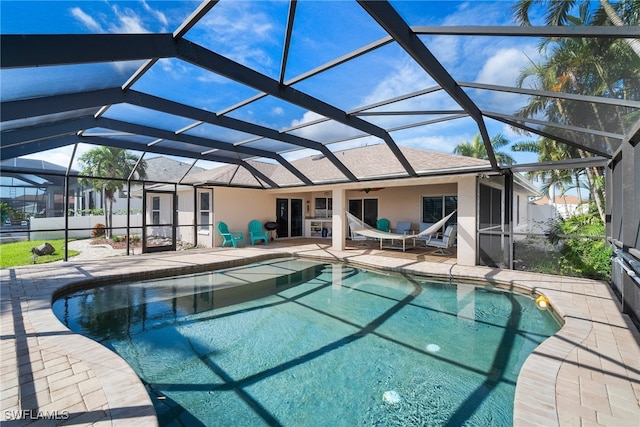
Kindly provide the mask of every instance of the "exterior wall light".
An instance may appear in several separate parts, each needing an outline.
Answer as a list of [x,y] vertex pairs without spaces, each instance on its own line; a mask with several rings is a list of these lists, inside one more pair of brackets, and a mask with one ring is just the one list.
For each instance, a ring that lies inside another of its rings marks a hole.
[[541,295],[536,300],[536,305],[538,309],[543,310],[547,310],[547,309],[549,306],[549,301],[546,297]]

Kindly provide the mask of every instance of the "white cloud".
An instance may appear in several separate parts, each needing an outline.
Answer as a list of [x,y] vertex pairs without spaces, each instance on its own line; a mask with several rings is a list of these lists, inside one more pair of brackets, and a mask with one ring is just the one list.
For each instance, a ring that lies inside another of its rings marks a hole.
[[165,27],[169,26],[168,25],[168,20],[165,14],[158,10],[154,9],[150,6],[149,6],[145,0],[142,0],[142,3],[146,11],[147,11],[157,18],[156,19]]
[[[312,140],[319,141],[324,141],[338,138],[341,134],[337,126],[332,126],[326,122],[323,123],[300,128],[290,132],[295,135]],[[301,119],[297,120],[297,119],[292,120],[291,127],[295,127],[299,125],[315,121],[324,117],[311,111],[304,113]]]
[[131,9],[127,8],[121,8],[116,5],[113,5],[112,9],[118,21],[109,25],[110,31],[117,33],[146,33],[151,32],[143,26],[141,17]]
[[103,33],[104,31],[100,24],[94,20],[91,16],[84,12],[80,7],[74,7],[70,9],[71,15],[85,26],[92,32],[99,33]]
[[363,99],[362,105],[369,105],[384,100],[407,94],[420,89],[424,89],[429,85],[435,84],[428,74],[420,67],[412,61],[406,59],[397,63],[385,78],[378,83],[371,93]]
[[[41,160],[66,168],[69,164],[73,150],[73,146],[66,146],[63,147],[36,153],[24,156],[26,158]],[[91,149],[95,147],[91,145],[85,144],[78,144],[78,145],[72,166],[76,171],[80,171],[81,167],[78,161],[78,158]]]
[[294,119],[291,124],[291,128],[296,126],[314,121],[324,117],[319,114],[312,112],[309,111],[304,113],[302,118],[299,120]]
[[165,14],[159,10],[153,8],[144,0],[140,2],[142,9],[135,10],[130,7],[121,7],[121,4],[110,5],[110,11],[113,13],[102,13],[96,12],[91,15],[79,7],[75,7],[68,9],[72,16],[84,26],[92,32],[97,33],[111,32],[116,33],[150,33],[152,27],[155,31],[164,32],[168,31],[169,20]]
[[284,115],[284,109],[281,107],[276,107],[272,109],[272,114],[277,116],[281,116]]
[[270,70],[280,65],[272,57],[269,50],[276,47],[275,51],[278,51],[282,38],[282,27],[281,23],[276,24],[273,17],[266,12],[259,10],[249,2],[238,1],[220,2],[215,8],[215,13],[207,14],[200,23],[193,31],[201,31],[203,35],[195,36],[193,41],[197,41],[199,37],[203,37],[203,46],[216,46],[216,51],[238,62],[255,68],[259,70]]
[[455,147],[460,141],[452,137],[439,135],[441,136],[417,136],[405,139],[402,140],[402,145],[419,149],[447,153],[451,153]]
[[483,66],[478,73],[476,81],[489,84],[508,85],[513,85],[524,66],[525,68],[530,62],[526,50],[519,48],[508,48],[504,49],[500,49],[487,59]]

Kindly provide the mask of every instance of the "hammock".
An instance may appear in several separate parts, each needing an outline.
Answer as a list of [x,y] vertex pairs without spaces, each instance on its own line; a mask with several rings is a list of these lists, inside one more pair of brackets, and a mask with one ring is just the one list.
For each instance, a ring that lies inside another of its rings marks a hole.
[[456,211],[455,209],[454,211],[428,228],[417,234],[407,235],[380,231],[367,224],[350,213],[346,212],[348,224],[351,230],[352,237],[355,234],[380,240],[380,250],[383,246],[383,240],[398,240],[402,241],[402,247],[403,253],[406,249],[406,241],[409,239],[414,239],[413,243],[415,247],[415,239],[431,235],[437,233]]

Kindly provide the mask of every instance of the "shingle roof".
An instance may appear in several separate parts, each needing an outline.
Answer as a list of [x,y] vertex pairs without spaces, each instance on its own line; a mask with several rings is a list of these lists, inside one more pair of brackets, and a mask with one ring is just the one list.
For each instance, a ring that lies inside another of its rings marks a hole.
[[[360,179],[405,174],[404,169],[386,144],[376,144],[335,152],[335,156]],[[480,168],[489,167],[490,163],[486,160],[406,147],[400,147],[401,151],[416,170],[421,173],[445,169],[476,167]],[[291,161],[293,166],[315,183],[330,182],[345,180],[344,176],[325,156],[310,156]],[[232,178],[231,185],[244,185],[259,186],[258,181],[249,171],[234,165],[228,165],[188,176],[188,182],[229,183]],[[259,161],[248,162],[274,181],[286,185],[296,185],[301,184],[298,178],[281,165],[271,164]]]
[[[577,205],[580,203],[580,199],[576,196],[572,195],[563,195],[561,196],[557,196],[553,199],[555,199],[555,204]],[[537,205],[548,205],[550,200],[548,196],[544,196],[539,199],[538,198],[530,203]]]
[[[147,181],[169,182],[176,181],[182,178],[189,170],[191,164],[184,162],[161,156],[147,159],[145,158]],[[194,166],[189,173],[197,173],[205,170],[200,167]]]

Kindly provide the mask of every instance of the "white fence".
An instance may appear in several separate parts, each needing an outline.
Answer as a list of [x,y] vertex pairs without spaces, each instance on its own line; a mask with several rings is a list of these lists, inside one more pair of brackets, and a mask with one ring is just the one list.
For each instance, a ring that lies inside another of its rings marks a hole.
[[[31,218],[30,225],[29,236],[30,240],[39,240],[60,239],[64,238],[65,221],[64,217],[56,217],[52,218]],[[105,224],[105,217],[101,215],[99,216],[73,216],[68,218],[69,222],[69,238],[90,238],[92,230],[97,224]],[[126,235],[127,215],[113,215],[113,234],[118,235]],[[137,228],[137,230],[132,230],[132,234],[141,234],[142,222],[142,215],[131,215],[130,228]]]

